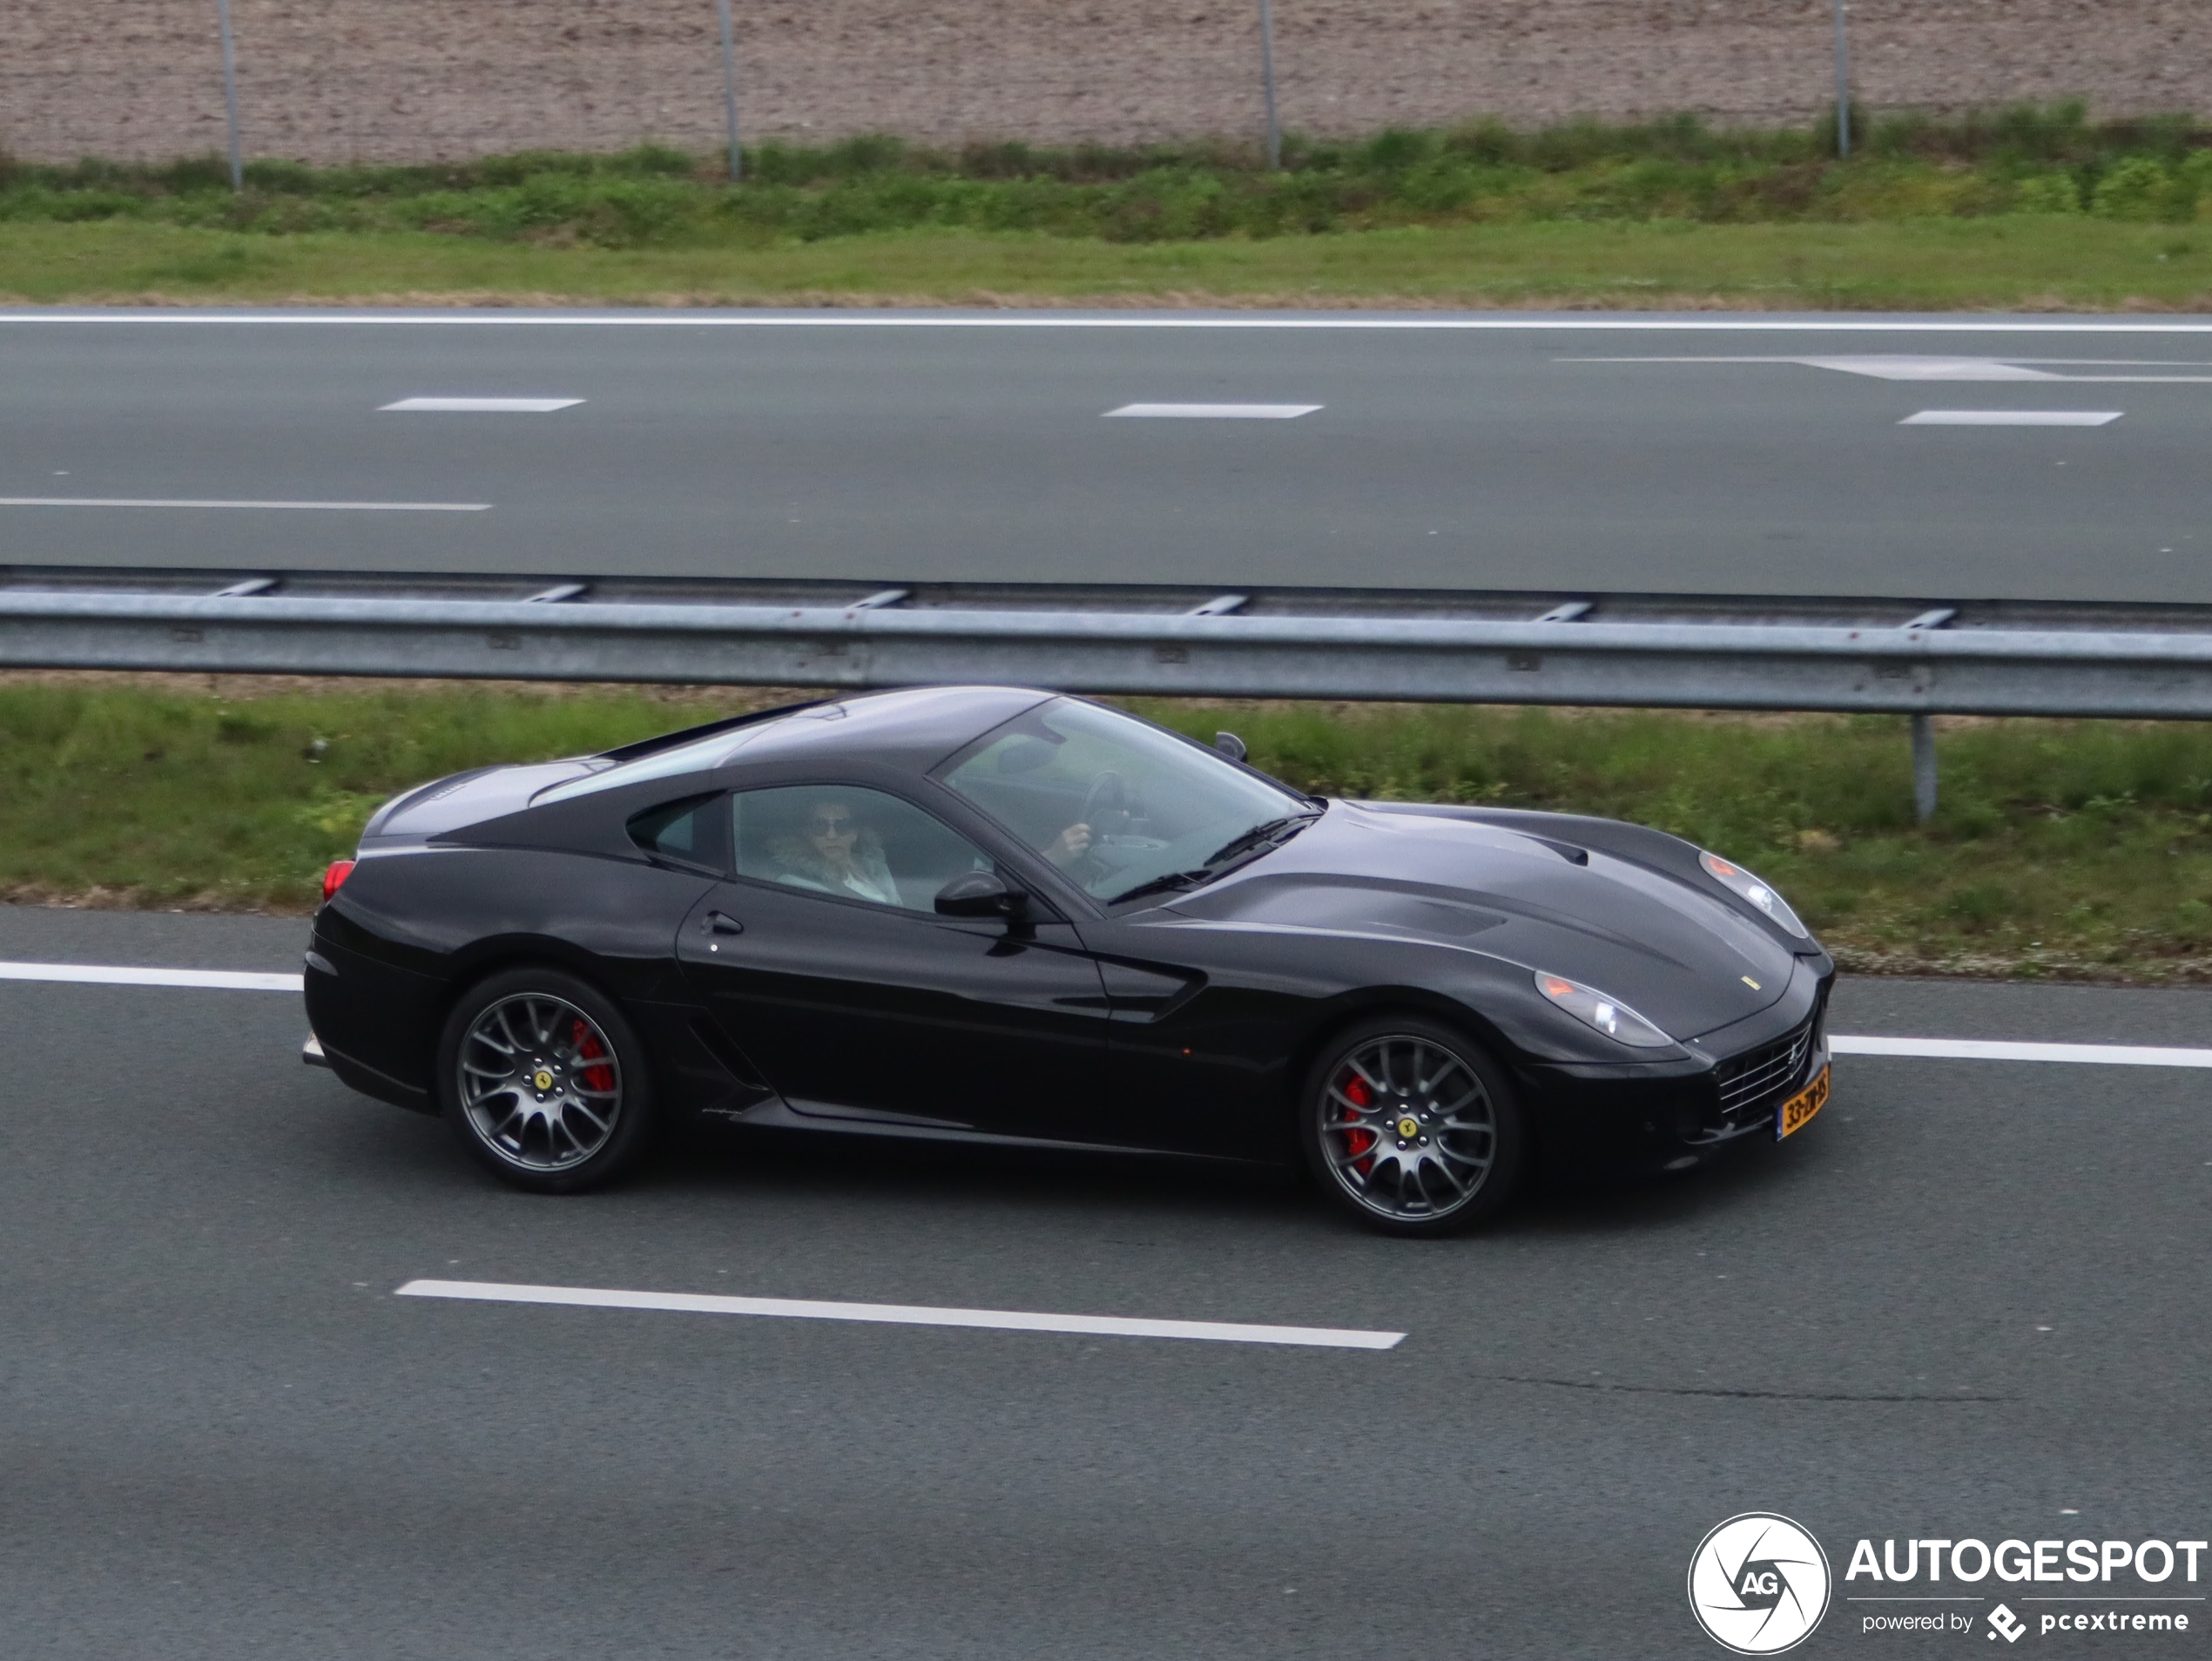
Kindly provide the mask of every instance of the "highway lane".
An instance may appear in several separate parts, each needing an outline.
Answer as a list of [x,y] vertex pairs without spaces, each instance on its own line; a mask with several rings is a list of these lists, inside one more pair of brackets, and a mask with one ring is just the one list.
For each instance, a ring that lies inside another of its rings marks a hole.
[[[2200,324],[2141,320],[1602,319],[810,314],[442,313],[418,319],[0,321],[0,544],[6,562],[830,577],[863,583],[997,580],[2212,601],[2201,466],[2212,424],[2212,338]],[[1319,407],[1278,419],[1105,419],[1146,402]],[[1925,411],[2118,416],[2099,427],[1902,425]],[[581,400],[537,412],[386,409],[409,398]]]
[[[475,1176],[435,1124],[361,1099],[296,1063],[300,1012],[281,995],[0,984],[15,1059],[0,1185],[0,1629],[16,1652],[56,1657],[896,1656],[1708,1656],[1681,1590],[1691,1548],[1724,1516],[1772,1508],[1807,1523],[1837,1562],[1856,1536],[2201,1537],[2212,1505],[2212,1440],[2202,1415],[2212,1118],[2201,1072],[1846,1059],[1831,1109],[1803,1138],[1684,1183],[1539,1197],[1487,1236],[1417,1246],[1364,1236],[1273,1181],[1132,1164],[708,1146],[614,1193],[555,1202],[509,1193]],[[1377,1328],[1409,1334],[1382,1354],[421,1301],[391,1295],[418,1276]],[[1856,982],[1842,988],[1838,1024],[1861,1030],[2183,1044],[2202,1037],[2212,994]],[[298,922],[0,910],[0,957],[282,969],[296,964]],[[1914,1637],[1865,1637],[1840,1604],[1807,1652],[1923,1651]]]

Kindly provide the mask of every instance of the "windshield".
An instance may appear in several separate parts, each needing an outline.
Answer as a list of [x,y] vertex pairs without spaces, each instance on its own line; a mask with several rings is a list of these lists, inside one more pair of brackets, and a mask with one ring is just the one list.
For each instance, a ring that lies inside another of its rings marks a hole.
[[1157,888],[1190,886],[1266,847],[1316,811],[1314,803],[1229,762],[1216,752],[1118,712],[1073,699],[1057,699],[1025,713],[992,733],[942,776],[946,784],[1066,873],[1092,895],[1109,902]]

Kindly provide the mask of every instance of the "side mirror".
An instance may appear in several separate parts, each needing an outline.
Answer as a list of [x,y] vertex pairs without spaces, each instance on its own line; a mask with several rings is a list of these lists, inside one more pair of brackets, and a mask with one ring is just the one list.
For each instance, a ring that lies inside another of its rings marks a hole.
[[1214,741],[1214,747],[1231,760],[1239,762],[1245,760],[1248,752],[1244,741],[1235,733],[1224,731],[1217,733]]
[[945,885],[934,900],[937,915],[958,918],[1019,917],[1027,914],[1028,895],[1008,886],[1002,878],[994,872],[978,871],[959,875]]

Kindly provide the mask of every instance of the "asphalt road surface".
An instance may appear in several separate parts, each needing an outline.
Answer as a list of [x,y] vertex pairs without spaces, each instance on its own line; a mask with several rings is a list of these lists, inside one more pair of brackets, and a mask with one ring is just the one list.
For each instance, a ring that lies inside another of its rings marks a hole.
[[[0,318],[0,544],[9,563],[829,577],[858,581],[1058,581],[2212,602],[2202,478],[2212,422],[2212,326],[2166,319],[1420,318],[894,314],[442,314],[408,318],[290,314],[226,321],[176,313]],[[1148,402],[1312,407],[1288,419],[1109,417]],[[410,398],[578,400],[552,411],[388,409]],[[1984,425],[1990,417],[2100,424]]]
[[[2202,1538],[2212,1516],[2206,1271],[2212,1264],[2212,1073],[2155,1069],[1845,1058],[1831,1107],[1803,1136],[1684,1182],[1539,1196],[1486,1235],[1433,1245],[1371,1238],[1275,1182],[1157,1165],[721,1146],[671,1159],[618,1192],[557,1201],[513,1194],[474,1174],[438,1124],[367,1101],[297,1063],[298,1003],[271,993],[2,982],[10,1077],[0,1187],[0,1651],[45,1658],[855,1658],[1710,1657],[1683,1590],[1692,1548],[1725,1516],[1771,1509],[1806,1523],[1841,1570],[1856,1536]],[[420,1277],[1386,1329],[1407,1334],[1395,1349],[1360,1351],[421,1300],[393,1293]],[[1856,982],[1843,987],[1836,1025],[1856,1032],[2189,1045],[2202,1039],[2212,994]],[[0,959],[293,969],[299,923],[0,909]],[[1801,1654],[1928,1654],[1969,1640],[1868,1635],[1841,1599]],[[2097,1654],[2197,1654],[2202,1642],[2082,1639]]]

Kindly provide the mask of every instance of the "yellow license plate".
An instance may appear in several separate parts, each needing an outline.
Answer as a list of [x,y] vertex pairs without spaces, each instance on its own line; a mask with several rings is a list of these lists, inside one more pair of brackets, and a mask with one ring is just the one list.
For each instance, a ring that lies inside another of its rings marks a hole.
[[1787,1138],[1812,1120],[1827,1101],[1830,1092],[1830,1070],[1824,1064],[1820,1071],[1804,1090],[1783,1103],[1777,1111],[1776,1127],[1777,1140]]

